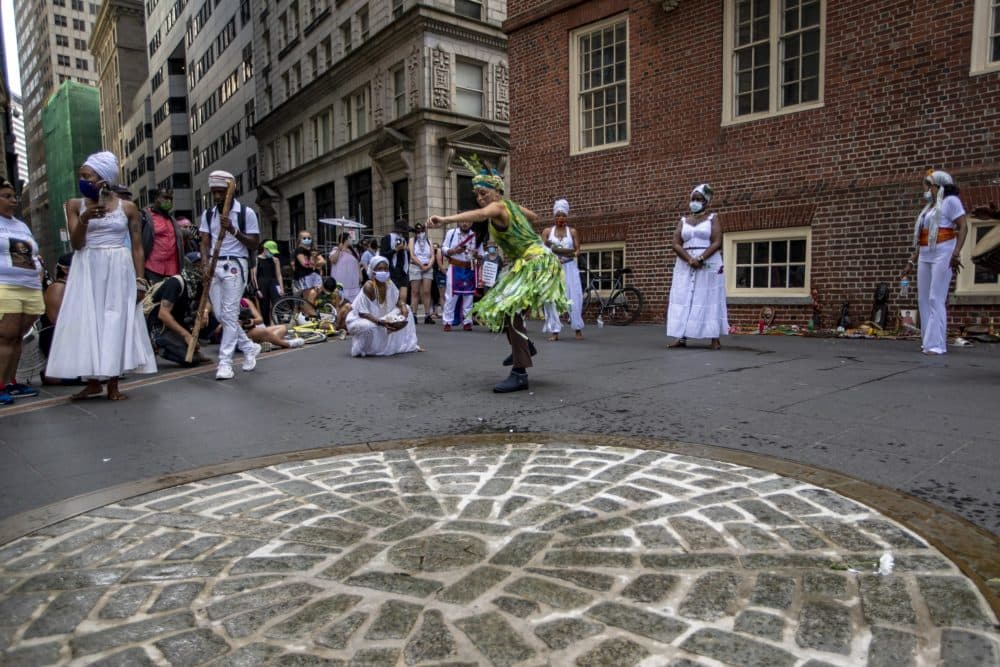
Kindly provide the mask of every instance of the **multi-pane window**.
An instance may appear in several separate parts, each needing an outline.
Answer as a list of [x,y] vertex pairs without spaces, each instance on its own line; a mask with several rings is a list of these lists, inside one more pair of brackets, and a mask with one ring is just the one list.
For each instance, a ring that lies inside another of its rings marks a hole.
[[482,3],[469,0],[455,0],[455,10],[456,14],[478,20],[480,20],[482,16]]
[[66,35],[55,35],[56,45],[63,47],[69,47],[69,39]]
[[393,19],[397,19],[403,14],[404,8],[404,0],[392,0],[392,15]]
[[305,194],[300,194],[288,198],[290,233],[291,238],[297,238],[299,232],[306,229]]
[[302,131],[300,127],[288,133],[285,137],[287,166],[289,170],[296,168],[302,163]]
[[609,291],[613,288],[615,271],[624,267],[624,247],[620,245],[613,246],[582,246],[578,258],[581,284],[586,287],[594,283],[597,289],[603,291]]
[[69,56],[61,54],[57,54],[57,64],[63,66],[70,66],[71,60]]
[[343,46],[343,52],[345,55],[350,52],[352,48],[351,29],[351,24],[349,20],[340,25],[339,29]]
[[624,144],[629,139],[628,110],[628,24],[625,18],[615,18],[574,32],[571,44],[571,72],[573,92],[571,100],[574,110],[571,123],[573,127],[572,140],[574,150],[579,151]]
[[247,158],[247,166],[246,170],[247,176],[247,185],[250,190],[256,189],[258,180],[257,167],[257,156],[255,152]]
[[346,140],[351,141],[363,135],[367,132],[368,119],[368,89],[367,86],[344,98],[344,114],[346,125]]
[[993,295],[1000,294],[1000,273],[978,264],[972,262],[973,249],[987,234],[996,229],[1000,228],[1000,220],[992,219],[982,219],[972,216],[968,219],[969,231],[969,238],[961,250],[961,260],[966,269],[957,273],[956,282],[956,293],[988,294]]
[[479,117],[483,117],[484,103],[484,93],[483,70],[482,65],[459,61],[456,64],[456,109],[459,113]]
[[402,66],[392,71],[393,87],[393,97],[394,117],[399,118],[404,115],[406,111],[405,88],[405,70]]
[[329,152],[333,149],[333,115],[331,111],[327,111],[318,114],[311,119],[314,153],[313,157],[319,157]]
[[981,74],[991,72],[1000,71],[1000,0],[975,0],[971,66],[970,70],[971,74]]
[[822,0],[728,0],[727,5],[727,27],[726,44],[729,51],[725,65],[728,92],[725,101],[728,120],[772,113],[806,104],[820,102],[822,95],[823,9]]
[[362,43],[366,41],[369,37],[370,29],[369,11],[367,6],[358,11],[357,16],[360,38]]
[[[336,217],[335,208],[335,184],[331,182],[314,189],[316,216],[319,219]],[[325,251],[329,249],[336,244],[336,228],[330,225],[319,223],[317,230],[317,246]]]
[[725,235],[723,255],[727,286],[727,293],[731,296],[775,295],[796,296],[808,296],[809,280],[809,256],[810,228],[791,228],[785,229],[729,233]]
[[66,27],[68,24],[67,18],[65,16],[58,14],[54,14],[53,17],[54,25],[62,27]]

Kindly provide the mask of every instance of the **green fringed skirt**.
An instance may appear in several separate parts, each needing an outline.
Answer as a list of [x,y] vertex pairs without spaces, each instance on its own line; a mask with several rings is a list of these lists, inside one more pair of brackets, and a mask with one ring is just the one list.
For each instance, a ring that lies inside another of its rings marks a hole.
[[502,331],[505,319],[523,313],[538,318],[544,317],[543,308],[546,303],[554,303],[561,313],[569,309],[562,267],[557,257],[544,246],[532,246],[503,273],[497,283],[474,305],[473,314],[479,322],[494,332]]

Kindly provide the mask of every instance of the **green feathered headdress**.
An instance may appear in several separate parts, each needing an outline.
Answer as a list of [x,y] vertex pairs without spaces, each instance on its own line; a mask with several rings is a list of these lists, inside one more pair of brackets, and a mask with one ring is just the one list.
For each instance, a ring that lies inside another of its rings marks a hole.
[[474,174],[472,183],[474,187],[482,187],[496,190],[502,194],[504,193],[505,187],[502,175],[496,170],[484,165],[476,154],[472,154],[468,159],[460,156],[460,160],[466,168]]

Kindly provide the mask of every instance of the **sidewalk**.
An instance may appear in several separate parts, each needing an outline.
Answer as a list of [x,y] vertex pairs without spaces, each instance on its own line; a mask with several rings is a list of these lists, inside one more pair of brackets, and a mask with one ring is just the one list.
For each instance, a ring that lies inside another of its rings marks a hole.
[[[340,665],[634,665],[707,666],[1000,665],[997,618],[975,586],[929,542],[878,512],[826,489],[762,469],[681,453],[599,444],[600,436],[532,443],[530,438],[492,436],[489,443],[470,436],[468,446],[403,448],[399,444],[346,447],[340,455],[286,462],[185,483],[105,505],[0,547],[0,645],[3,664]],[[876,573],[876,564],[887,551],[895,557],[893,572]]]

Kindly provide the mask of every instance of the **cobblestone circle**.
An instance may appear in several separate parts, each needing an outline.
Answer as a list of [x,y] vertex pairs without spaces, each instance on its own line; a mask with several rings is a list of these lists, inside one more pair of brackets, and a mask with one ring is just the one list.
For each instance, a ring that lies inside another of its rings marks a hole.
[[[590,666],[665,665],[679,667],[731,665],[788,667],[941,665],[956,667],[1000,665],[996,619],[975,587],[946,558],[904,527],[835,493],[761,470],[663,452],[566,444],[404,449],[296,462],[190,483],[119,502],[46,528],[0,548],[0,665],[403,665]],[[872,566],[886,550],[895,556],[895,573],[881,577]]]

